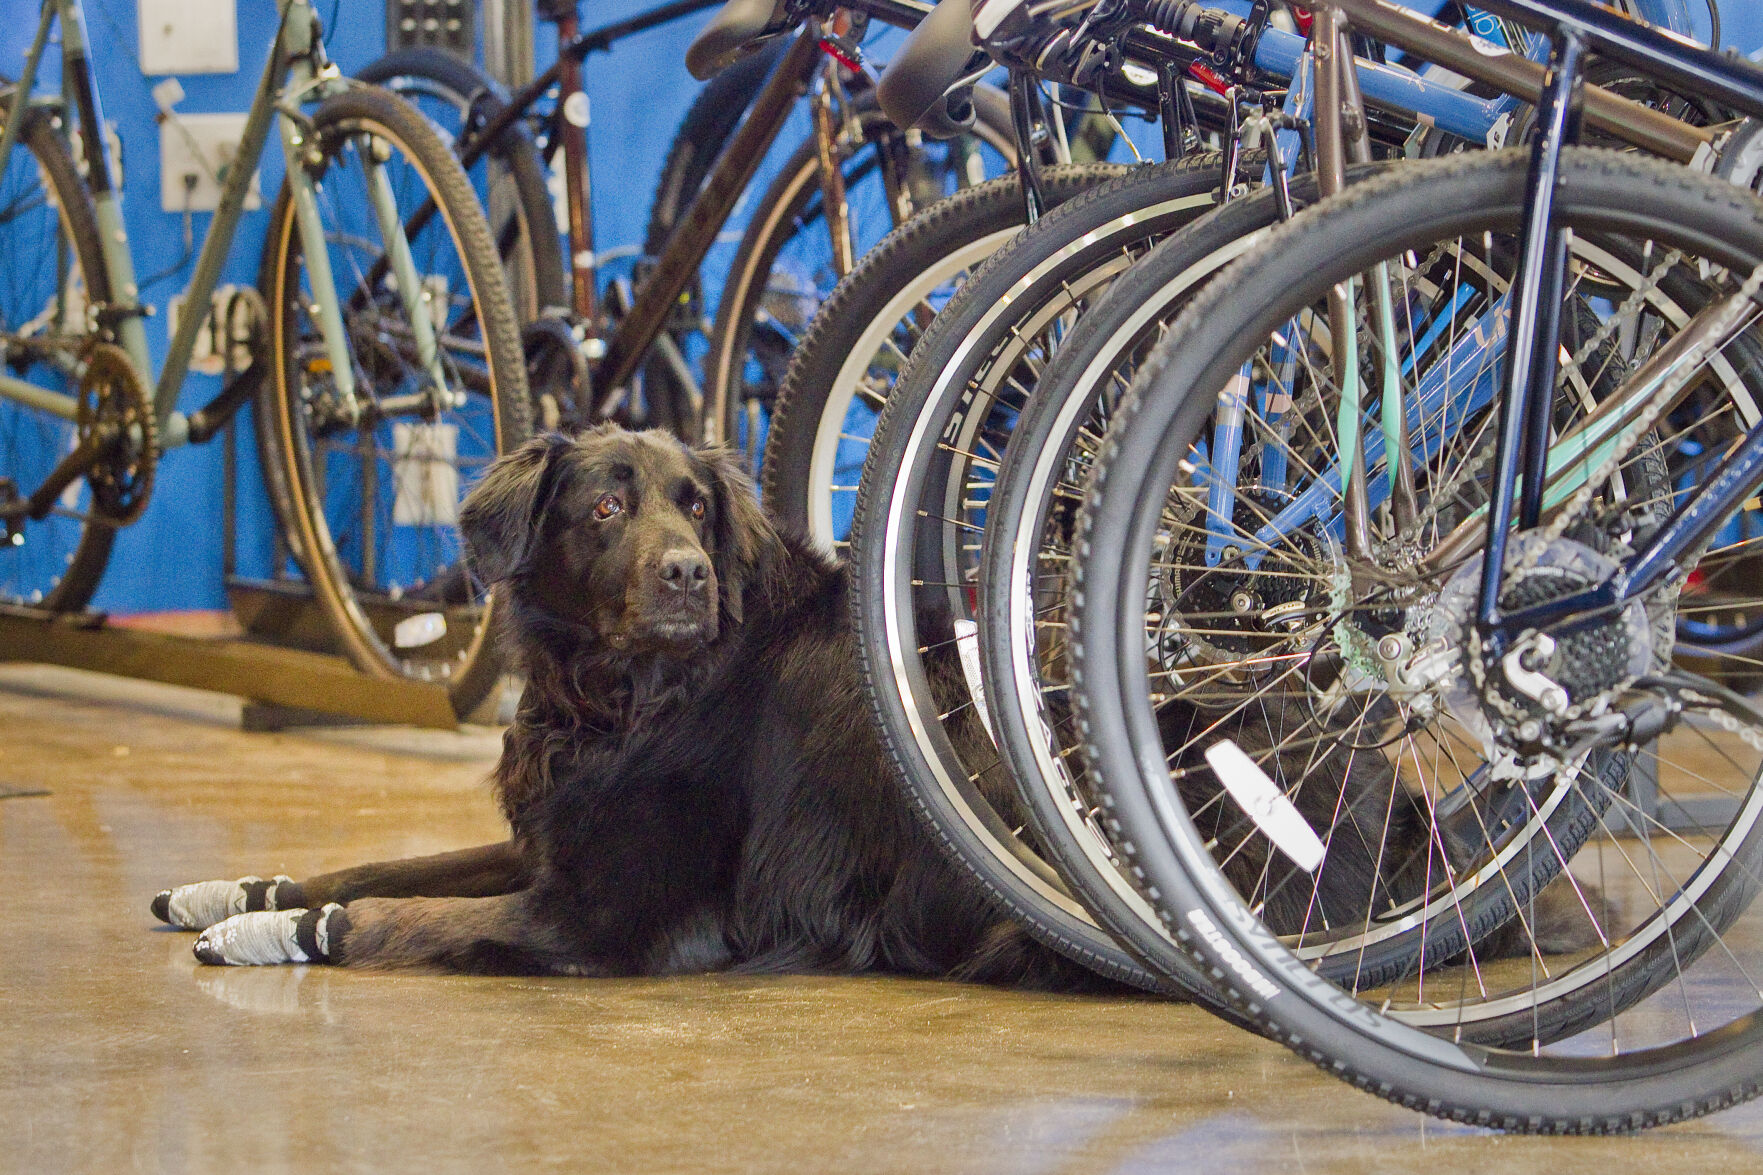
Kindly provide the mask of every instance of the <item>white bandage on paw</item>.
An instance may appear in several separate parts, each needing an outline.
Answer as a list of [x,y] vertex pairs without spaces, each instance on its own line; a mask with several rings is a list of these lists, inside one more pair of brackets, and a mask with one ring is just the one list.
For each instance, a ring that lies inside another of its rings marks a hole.
[[249,966],[330,961],[330,916],[343,908],[333,902],[319,910],[258,911],[234,915],[202,932],[193,946],[194,955],[204,964]]
[[310,960],[296,939],[298,921],[305,911],[265,911],[236,914],[204,930],[193,946],[194,953],[201,962],[216,965],[271,965]]
[[253,911],[278,909],[277,890],[284,883],[292,884],[292,879],[283,874],[267,881],[253,875],[234,881],[212,881],[189,884],[164,891],[154,899],[153,912],[164,921],[183,929],[203,930],[235,915]]

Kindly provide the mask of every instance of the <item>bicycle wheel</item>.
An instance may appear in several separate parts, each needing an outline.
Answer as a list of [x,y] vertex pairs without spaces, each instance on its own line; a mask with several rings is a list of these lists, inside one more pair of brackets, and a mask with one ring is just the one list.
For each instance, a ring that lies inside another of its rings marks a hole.
[[[745,449],[755,472],[762,468],[763,452],[790,359],[840,279],[822,205],[819,159],[812,138],[797,149],[768,188],[748,224],[721,293],[705,366],[704,407],[707,434],[716,415],[721,436]],[[893,127],[875,107],[873,94],[854,98],[852,120],[858,144],[844,149],[843,173],[854,256],[863,257],[898,224],[885,179],[884,153],[903,160],[904,187],[914,208],[926,208],[945,196],[1006,172],[1016,158],[1006,110],[992,90],[976,91],[977,122],[973,133],[945,142],[927,141]]]
[[[762,470],[762,497],[775,519],[807,535],[825,549],[841,553],[847,547],[861,473],[876,422],[916,342],[969,274],[1024,228],[1021,192],[1015,177],[1004,177],[962,192],[923,211],[869,252],[824,305],[795,349],[778,394]],[[1044,196],[1050,208],[1125,171],[1118,164],[1054,166],[1043,170]]]
[[[58,120],[45,110],[28,109],[0,184],[0,255],[6,258],[0,289],[0,356],[9,374],[67,398],[76,394],[81,350],[96,334],[91,309],[110,300],[94,210],[58,129]],[[0,601],[60,611],[75,611],[87,605],[105,569],[116,530],[97,519],[87,482],[75,481],[45,519],[0,525]],[[0,398],[0,501],[30,496],[76,442],[76,422],[8,398]]]
[[[1146,908],[1095,823],[1095,799],[1085,782],[1068,700],[1070,684],[1066,639],[1074,513],[1097,444],[1133,371],[1187,300],[1276,220],[1269,192],[1231,204],[1185,230],[1123,276],[1072,331],[1041,380],[1041,387],[1011,437],[988,507],[982,574],[986,679],[1000,745],[1024,791],[1039,832],[1060,857],[1063,872],[1104,924],[1150,960],[1168,960],[1175,950],[1160,926],[1144,923]],[[1299,952],[1325,976],[1349,972],[1361,979],[1408,970],[1422,951],[1435,955],[1461,951],[1464,939],[1483,939],[1509,919],[1514,899],[1500,885],[1474,894],[1465,880],[1454,894],[1462,919],[1428,919],[1423,906],[1392,904],[1359,933],[1313,944]],[[1663,315],[1679,325],[1707,300],[1708,290],[1687,288],[1681,274],[1663,271],[1646,304],[1633,314],[1634,334],[1656,335]],[[1595,828],[1595,812],[1573,795],[1562,795],[1534,825],[1568,853]],[[1627,501],[1662,503],[1672,493],[1656,437],[1628,469]],[[1594,346],[1569,384],[1562,425],[1595,406],[1613,376],[1591,368],[1608,354]],[[1603,756],[1594,768],[1611,781],[1627,770],[1625,758]],[[1598,326],[1582,309],[1566,337],[1590,337]],[[1476,809],[1462,809],[1454,819],[1471,827],[1451,834],[1477,839]],[[1747,403],[1757,389],[1737,380],[1729,391]],[[1313,184],[1293,185],[1299,205],[1311,199]],[[1673,445],[1684,445],[1695,429],[1673,428]],[[1348,177],[1353,182],[1382,170],[1368,167]]]
[[[352,414],[315,316],[311,242],[304,239],[286,183],[273,211],[261,279],[271,314],[272,373],[258,417],[266,480],[289,543],[348,656],[366,673],[444,682],[460,714],[472,709],[496,682],[499,662],[488,639],[493,605],[469,575],[457,526],[458,503],[489,462],[526,439],[531,421],[517,325],[488,229],[465,176],[423,116],[388,92],[361,87],[328,98],[316,111],[306,147],[329,269],[334,275],[357,406]],[[380,184],[391,191],[401,223],[430,199],[440,211],[409,243],[426,320],[408,316],[393,273],[383,268],[385,249],[371,194]],[[425,333],[437,343],[432,362],[422,354]]]
[[[1122,866],[1099,821],[1095,798],[1085,780],[1069,703],[1069,661],[1065,645],[1070,531],[1093,448],[1138,363],[1193,295],[1280,220],[1275,191],[1262,189],[1207,212],[1178,230],[1125,271],[1109,275],[1087,298],[1081,316],[1066,324],[1049,361],[1031,376],[1033,393],[1011,428],[987,495],[980,555],[977,640],[987,707],[1000,755],[1018,788],[1034,834],[1095,919],[1135,954],[1169,974],[1192,966]],[[973,349],[992,356],[1003,333],[1015,328],[1014,316],[993,313],[994,324]],[[1296,206],[1314,202],[1314,179],[1300,176],[1290,186]],[[1352,168],[1348,182],[1357,182],[1380,168]]]
[[[1756,1093],[1763,1064],[1763,992],[1754,981],[1756,930],[1739,923],[1759,882],[1758,714],[1743,701],[1696,678],[1660,675],[1670,652],[1675,584],[1526,663],[1562,686],[1569,719],[1679,707],[1679,718],[1599,757],[1595,738],[1568,745],[1462,636],[1480,561],[1451,534],[1479,534],[1493,398],[1528,162],[1522,152],[1411,165],[1299,216],[1197,297],[1146,362],[1110,425],[1077,522],[1072,642],[1074,696],[1085,759],[1112,839],[1171,931],[1262,1029],[1354,1083],[1407,1106],[1466,1121],[1535,1132],[1626,1130],[1703,1113]],[[1736,189],[1668,165],[1593,149],[1566,154],[1555,207],[1572,234],[1564,386],[1612,390],[1672,327],[1656,293],[1671,274],[1721,294],[1763,261],[1763,205]],[[1581,417],[1558,421],[1550,488],[1554,523],[1517,541],[1501,597],[1508,607],[1600,580],[1661,517],[1649,490],[1673,433],[1641,416],[1591,456],[1574,451]],[[1363,427],[1373,512],[1371,560],[1342,561],[1334,435],[1337,399],[1325,305],[1332,289],[1351,299],[1358,370],[1397,378],[1408,397],[1418,497],[1413,521],[1391,508],[1376,416]],[[1509,889],[1511,917],[1496,951],[1468,931],[1405,971],[1326,976],[1306,949],[1367,932],[1386,901],[1467,923],[1455,886]],[[1723,412],[1755,417],[1755,337],[1705,367]],[[1371,856],[1414,863],[1406,878],[1361,877],[1362,901],[1317,911],[1314,896],[1332,869]],[[1547,836],[1547,807],[1573,799],[1596,817],[1577,853]],[[1246,407],[1241,458],[1228,458],[1210,426],[1221,405]],[[1303,819],[1305,785],[1336,798],[1333,824]],[[1213,496],[1213,467],[1235,471],[1239,509]],[[1545,910],[1536,881],[1561,877],[1566,901]],[[1275,595],[1287,570],[1303,608]],[[1221,733],[1242,743],[1235,757],[1214,744]],[[1216,561],[1201,556],[1216,536],[1227,548]],[[1477,839],[1457,815],[1477,811]],[[1633,337],[1649,314],[1659,334]],[[1231,607],[1205,604],[1224,587]]]
[[[485,211],[519,322],[530,322],[551,308],[568,307],[562,243],[549,194],[545,172],[527,128],[517,121],[499,135],[467,175]],[[395,50],[356,72],[356,79],[391,90],[425,115],[455,152],[469,123],[484,124],[507,106],[508,97],[500,84],[450,52],[429,48]]]
[[[979,534],[1002,449],[1047,360],[1092,299],[1163,236],[1215,206],[1222,159],[1206,156],[1132,171],[1070,198],[993,255],[944,307],[915,346],[876,426],[862,478],[852,545],[853,613],[859,632],[866,688],[901,779],[942,842],[1037,937],[1103,973],[1145,986],[1147,971],[1100,927],[1061,881],[1042,841],[1027,832],[1016,790],[991,741],[961,736],[975,706],[984,707],[983,686],[965,664],[959,634],[975,625]],[[1217,1005],[1196,970],[1184,961],[1168,973],[1186,990]]]

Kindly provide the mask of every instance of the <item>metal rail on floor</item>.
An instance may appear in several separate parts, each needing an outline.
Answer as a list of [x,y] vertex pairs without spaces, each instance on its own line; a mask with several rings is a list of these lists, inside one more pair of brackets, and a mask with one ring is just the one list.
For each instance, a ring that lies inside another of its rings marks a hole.
[[0,605],[0,661],[45,663],[97,671],[233,695],[293,714],[311,712],[360,721],[452,729],[459,724],[444,684],[366,676],[341,656],[242,639],[202,639],[138,630],[109,623],[100,613],[62,615],[24,607]]

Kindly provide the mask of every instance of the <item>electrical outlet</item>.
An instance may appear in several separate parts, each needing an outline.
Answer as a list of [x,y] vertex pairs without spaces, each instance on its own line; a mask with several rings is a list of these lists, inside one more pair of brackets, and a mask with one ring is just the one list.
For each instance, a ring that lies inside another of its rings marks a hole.
[[388,49],[435,46],[448,51],[468,61],[473,59],[476,36],[475,25],[475,5],[463,0],[386,0],[385,7]]
[[[236,157],[248,116],[242,113],[172,114],[160,122],[161,204],[165,212],[212,211],[217,208],[226,171]],[[250,210],[262,207],[258,173],[253,173],[244,208]]]

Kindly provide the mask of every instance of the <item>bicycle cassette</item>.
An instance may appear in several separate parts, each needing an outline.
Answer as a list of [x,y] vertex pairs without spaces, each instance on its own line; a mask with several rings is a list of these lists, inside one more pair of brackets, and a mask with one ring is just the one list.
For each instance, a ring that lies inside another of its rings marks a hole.
[[[1576,632],[1532,632],[1496,663],[1488,660],[1477,639],[1473,615],[1479,587],[1481,559],[1477,557],[1456,572],[1441,593],[1428,636],[1454,644],[1461,651],[1468,672],[1445,689],[1445,702],[1462,722],[1489,746],[1536,746],[1569,721],[1602,713],[1609,700],[1635,679],[1658,671],[1669,655],[1656,648],[1655,630],[1641,601],[1635,601]],[[1509,566],[1499,602],[1509,611],[1571,595],[1609,579],[1620,568],[1615,560],[1571,539],[1518,535],[1508,549]]]
[[99,451],[87,473],[95,513],[114,526],[127,526],[140,517],[150,497],[158,454],[155,412],[146,389],[127,353],[115,344],[98,342],[85,349],[79,366],[77,424],[80,442],[96,441]]

